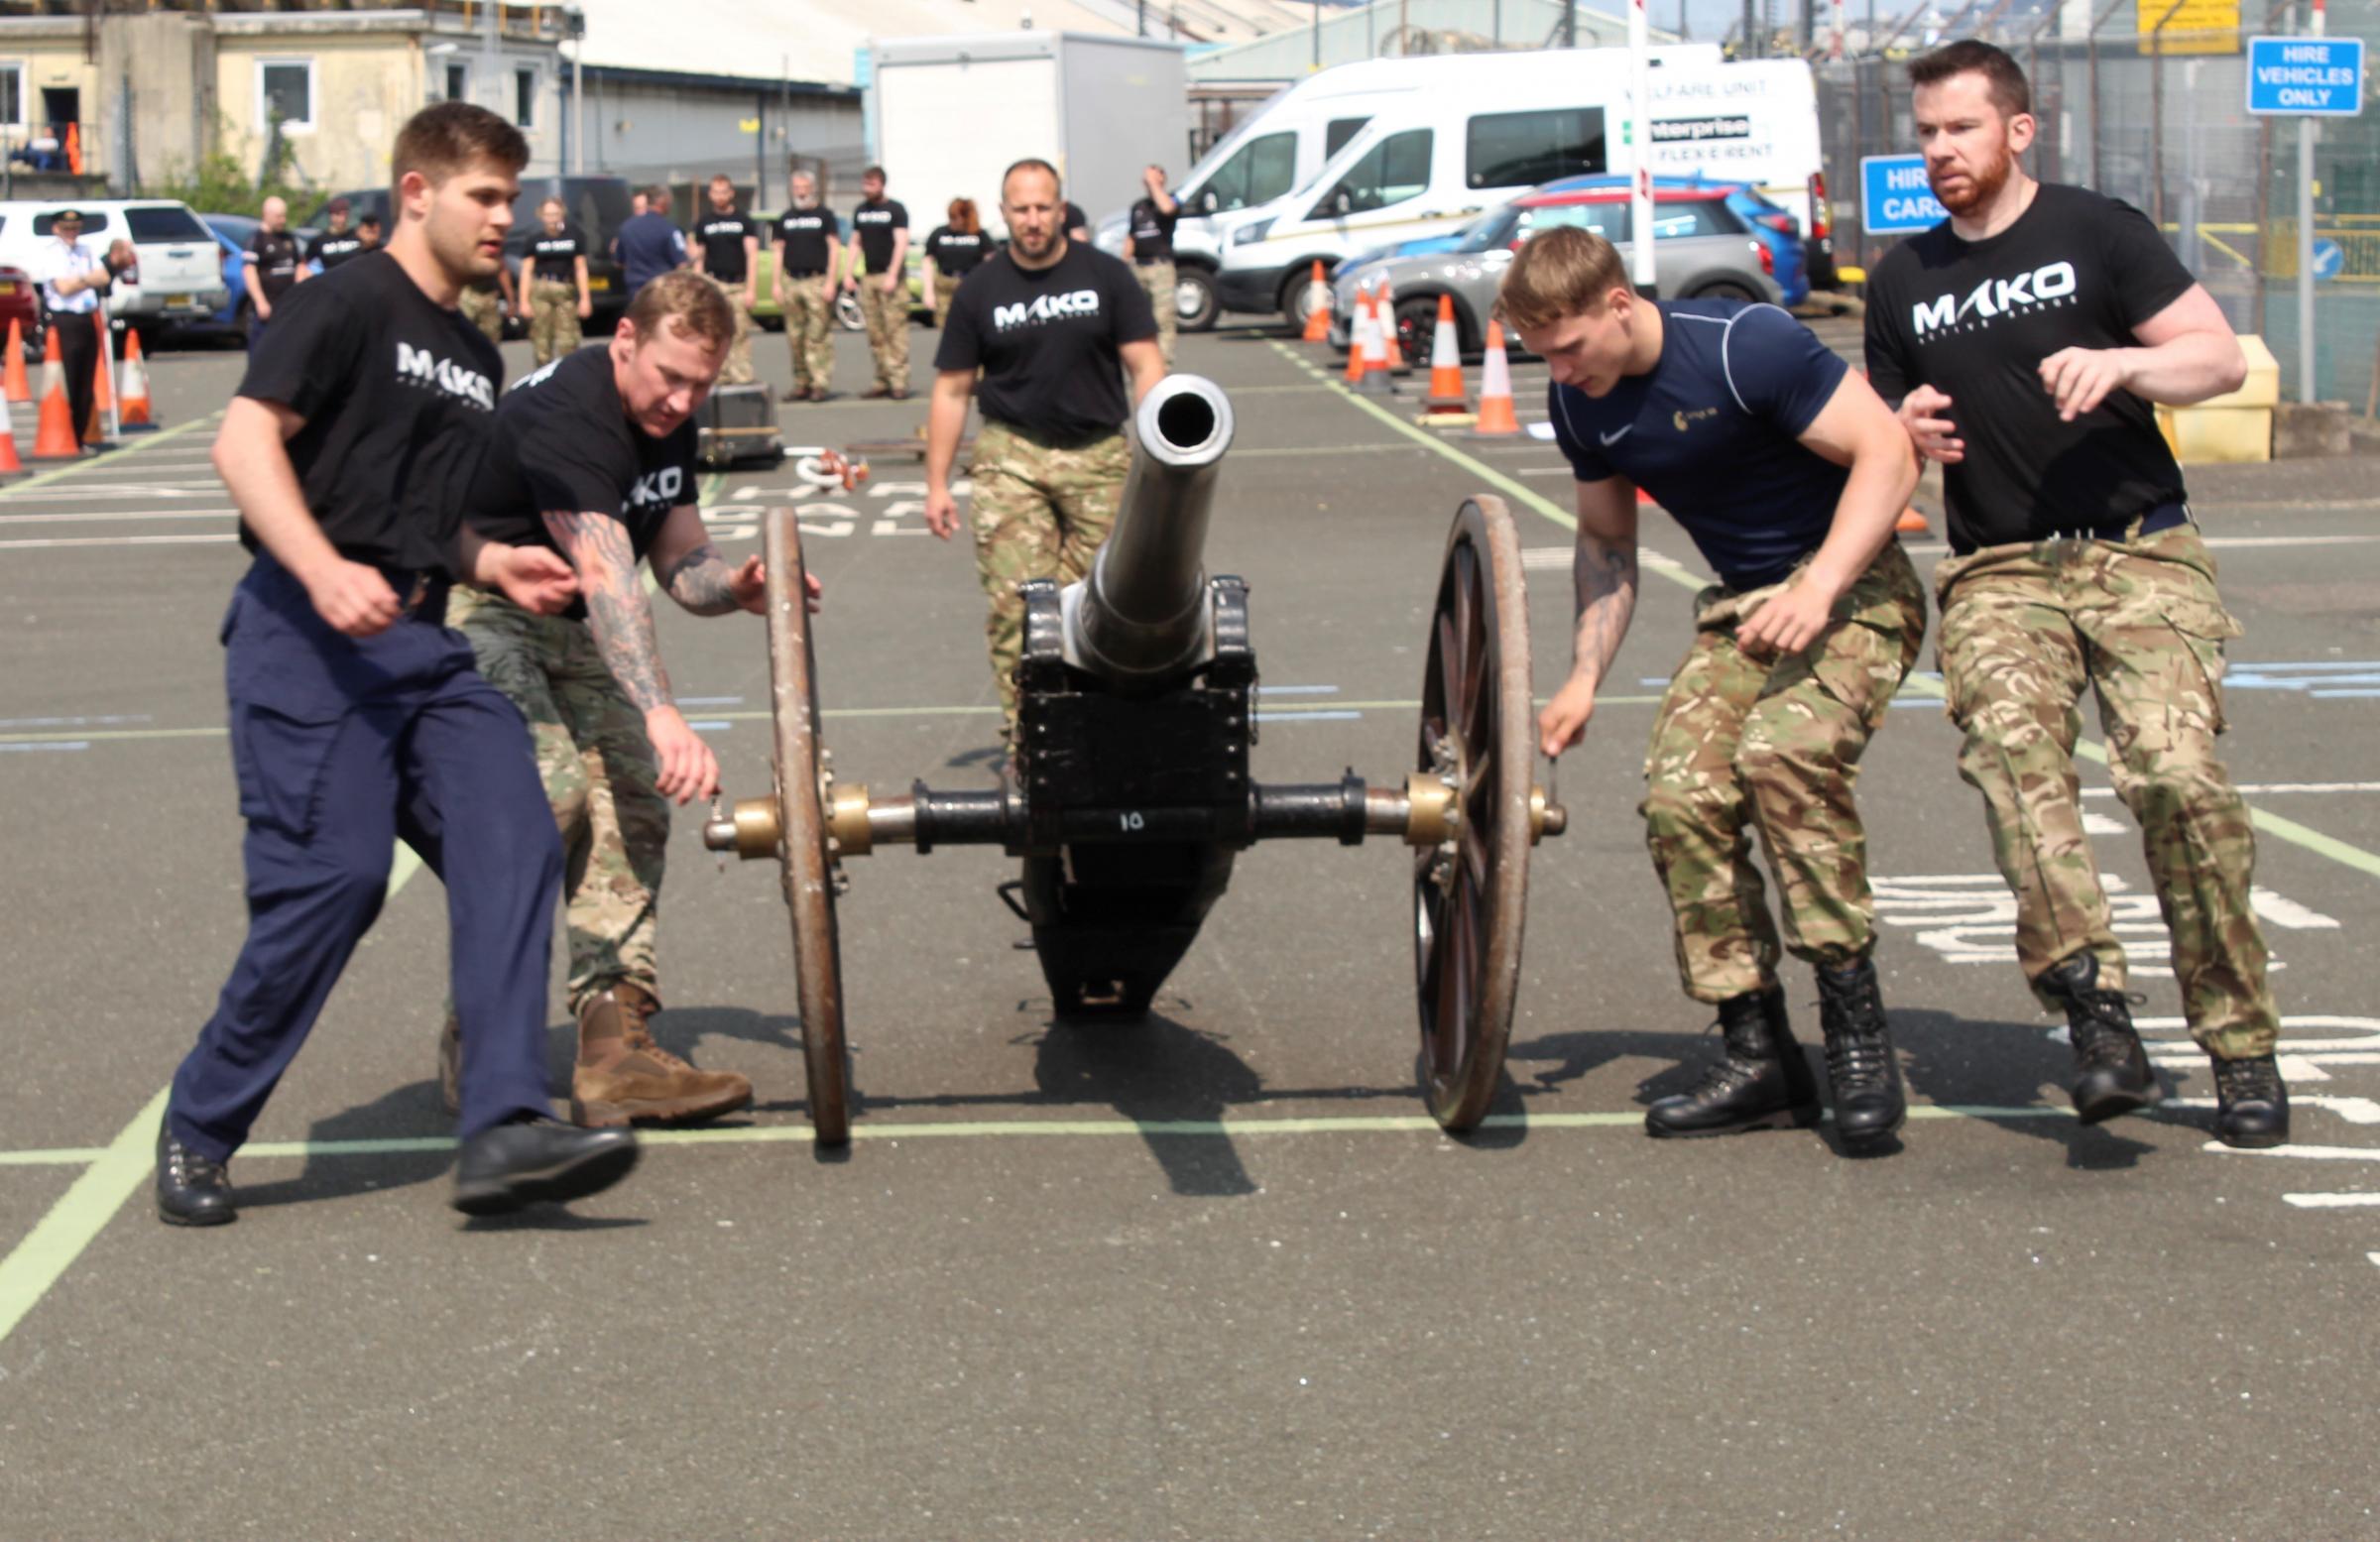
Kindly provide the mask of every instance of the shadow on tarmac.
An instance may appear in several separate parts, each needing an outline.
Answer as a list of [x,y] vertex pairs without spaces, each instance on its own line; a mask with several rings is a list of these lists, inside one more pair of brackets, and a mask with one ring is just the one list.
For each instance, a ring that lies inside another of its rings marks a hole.
[[[236,1192],[241,1210],[330,1200],[403,1188],[442,1178],[453,1166],[454,1152],[443,1149],[386,1152],[362,1160],[350,1155],[310,1154],[296,1177],[260,1184],[241,1183]],[[434,1079],[395,1087],[378,1098],[315,1122],[306,1132],[309,1143],[416,1137],[448,1132],[449,1123],[438,1109],[438,1092]]]

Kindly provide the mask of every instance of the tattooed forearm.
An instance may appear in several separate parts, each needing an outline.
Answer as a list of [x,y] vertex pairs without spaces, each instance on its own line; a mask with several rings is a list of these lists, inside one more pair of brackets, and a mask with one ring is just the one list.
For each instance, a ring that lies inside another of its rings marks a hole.
[[688,612],[703,616],[722,615],[739,607],[730,582],[734,570],[712,542],[702,541],[666,565],[656,565],[655,576],[661,587]]
[[1579,617],[1575,641],[1575,668],[1601,679],[1618,651],[1630,623],[1638,587],[1638,560],[1633,539],[1611,543],[1582,529],[1574,552],[1574,575]]
[[614,518],[596,513],[546,513],[547,529],[579,573],[589,622],[601,656],[631,702],[646,714],[673,703],[669,683],[659,659],[652,615],[638,580],[636,558],[626,529]]

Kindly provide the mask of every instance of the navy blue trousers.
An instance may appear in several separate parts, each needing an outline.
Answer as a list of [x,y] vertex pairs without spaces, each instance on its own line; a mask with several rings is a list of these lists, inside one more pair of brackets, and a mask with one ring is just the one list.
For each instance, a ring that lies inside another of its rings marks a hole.
[[[469,643],[440,624],[434,607],[409,613],[376,637],[348,639],[319,619],[301,585],[266,553],[238,585],[223,628],[232,747],[242,815],[249,932],[213,1014],[175,1077],[167,1121],[177,1137],[197,1153],[223,1161],[239,1146],[300,1045],[386,894],[396,840],[402,837],[446,885],[451,935],[451,994],[461,1023],[461,1134],[467,1137],[521,1113],[549,1114],[545,1061],[548,949],[562,867],[561,847],[521,713],[475,671]],[[430,1004],[438,994],[426,984],[413,999]]]

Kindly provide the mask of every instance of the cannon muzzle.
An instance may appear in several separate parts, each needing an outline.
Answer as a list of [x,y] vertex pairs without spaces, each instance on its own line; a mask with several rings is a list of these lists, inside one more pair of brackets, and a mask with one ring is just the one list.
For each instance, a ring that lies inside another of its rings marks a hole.
[[1159,686],[1201,659],[1211,647],[1203,552],[1218,470],[1235,431],[1232,407],[1220,387],[1200,376],[1170,375],[1150,392],[1134,415],[1136,445],[1117,520],[1087,578],[1063,591],[1067,661],[1121,687]]

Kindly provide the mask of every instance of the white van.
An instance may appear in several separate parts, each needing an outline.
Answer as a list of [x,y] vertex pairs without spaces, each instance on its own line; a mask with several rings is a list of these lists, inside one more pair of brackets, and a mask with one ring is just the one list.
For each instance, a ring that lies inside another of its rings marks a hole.
[[118,238],[132,241],[138,257],[137,280],[115,284],[106,302],[111,317],[144,329],[211,316],[229,301],[220,249],[210,231],[185,204],[175,200],[50,199],[0,202],[0,265],[32,272],[37,254],[55,239],[51,227],[56,212],[69,207],[82,214],[84,223],[78,246],[102,256]]
[[[1557,177],[1636,170],[1637,162],[1624,137],[1629,56],[1623,48],[1449,58],[1475,71],[1468,80],[1438,79],[1382,105],[1312,180],[1261,217],[1241,221],[1225,238],[1215,285],[1223,308],[1303,320],[1307,276],[1318,259],[1327,272],[1344,258],[1408,241],[1448,235],[1476,216]],[[1821,162],[1814,86],[1808,65],[1799,59],[1722,62],[1705,50],[1680,58],[1655,50],[1650,162],[1656,174],[1738,180],[1757,187],[1808,225]]]
[[[1522,54],[1429,56],[1367,60],[1326,68],[1284,88],[1233,128],[1173,183],[1182,208],[1174,239],[1180,323],[1187,330],[1211,327],[1219,310],[1212,285],[1236,228],[1277,210],[1273,206],[1313,180],[1327,163],[1383,111],[1410,112],[1412,102],[1429,92],[1489,93],[1524,59],[1528,69],[1576,69],[1579,57],[1599,51],[1538,52]],[[1717,44],[1659,48],[1654,55],[1667,62],[1717,65],[1723,57]],[[1120,211],[1101,219],[1094,241],[1103,249],[1120,255],[1126,232],[1126,214]]]

